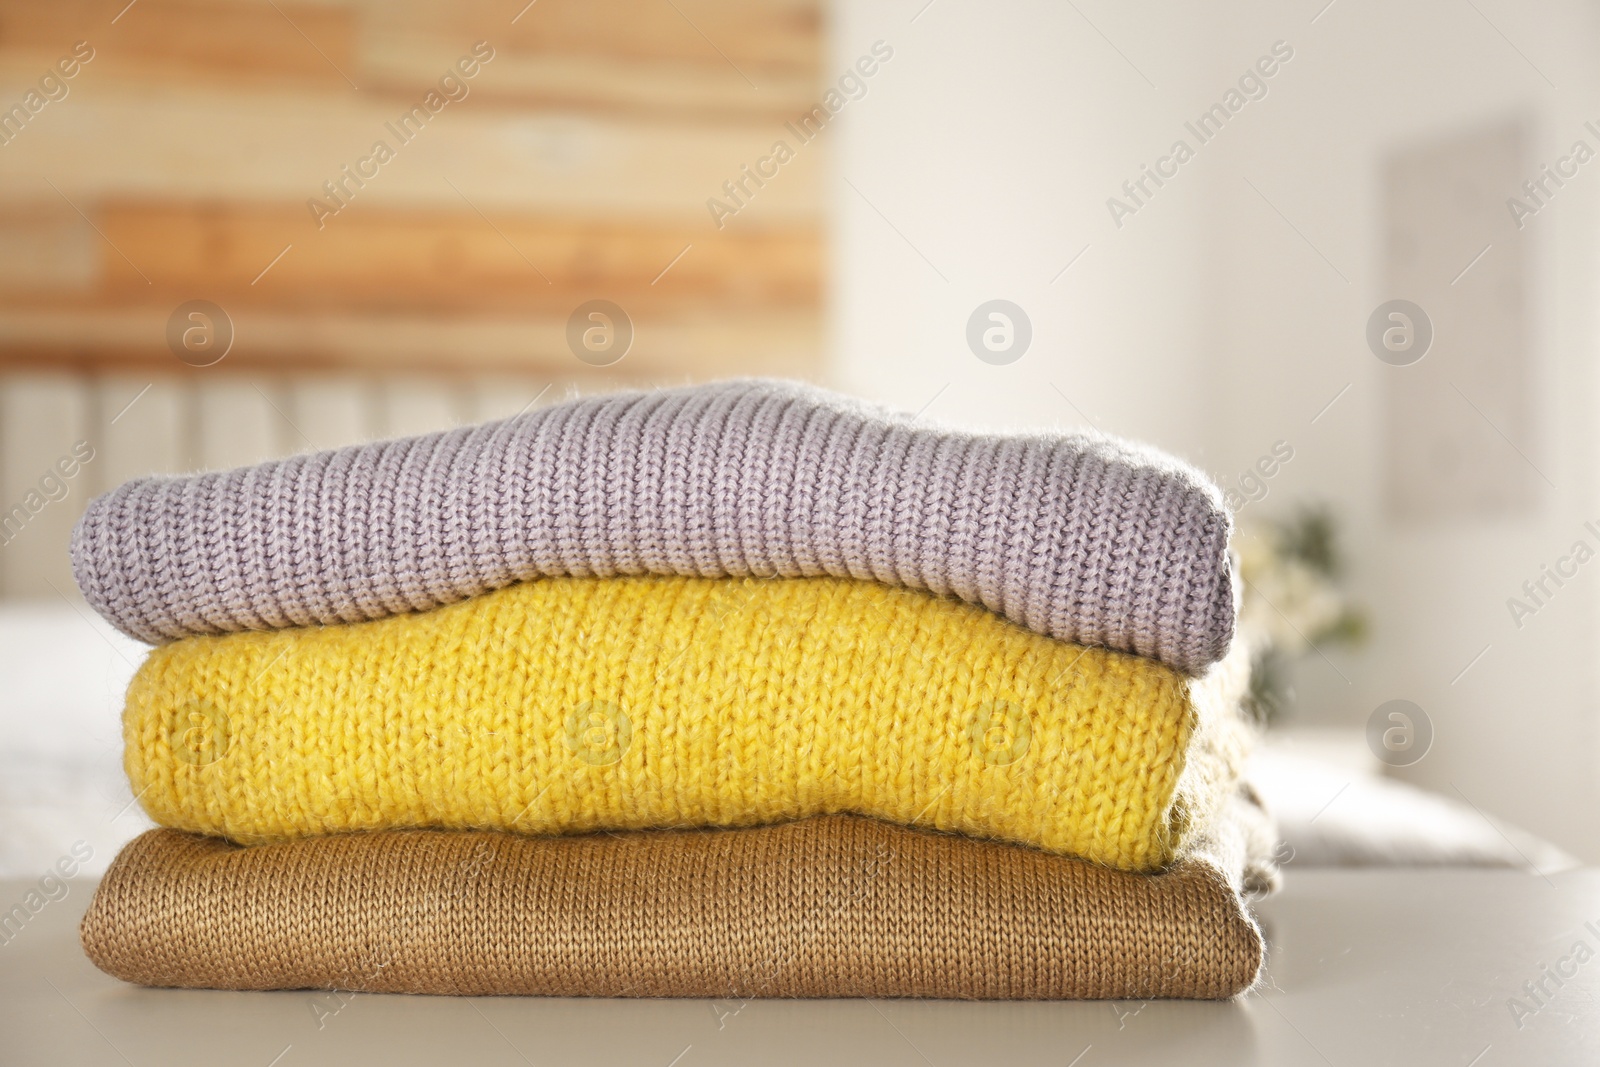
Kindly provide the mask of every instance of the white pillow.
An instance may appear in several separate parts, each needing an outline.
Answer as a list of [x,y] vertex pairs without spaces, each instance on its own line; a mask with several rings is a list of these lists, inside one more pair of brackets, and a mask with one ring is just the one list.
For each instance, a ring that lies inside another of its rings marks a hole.
[[1484,815],[1457,800],[1364,770],[1269,744],[1252,755],[1248,776],[1279,828],[1279,862],[1291,867],[1448,866],[1523,868],[1546,874],[1580,865],[1576,859],[1558,847],[1522,829]]

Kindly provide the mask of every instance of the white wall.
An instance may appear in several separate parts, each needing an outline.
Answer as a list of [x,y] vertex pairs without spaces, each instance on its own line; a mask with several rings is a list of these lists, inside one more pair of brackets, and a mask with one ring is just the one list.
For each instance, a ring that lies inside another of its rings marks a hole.
[[[1380,163],[1391,149],[1515,115],[1531,121],[1530,164],[1557,156],[1599,112],[1595,10],[1585,3],[1436,2],[1228,3],[1222,15],[1173,4],[934,3],[915,18],[923,0],[854,0],[836,7],[834,59],[839,70],[880,37],[896,54],[837,125],[834,327],[837,378],[843,386],[916,409],[949,382],[928,415],[1011,425],[1082,424],[1051,382],[1102,429],[1158,442],[1224,477],[1246,468],[1281,438],[1293,442],[1296,457],[1273,482],[1263,512],[1309,498],[1333,501],[1344,518],[1356,590],[1371,609],[1375,638],[1364,652],[1310,659],[1297,678],[1303,718],[1356,725],[1392,696],[1416,700],[1435,721],[1435,749],[1405,775],[1523,824],[1594,861],[1600,841],[1589,814],[1600,799],[1599,679],[1600,563],[1586,570],[1518,631],[1504,601],[1573,542],[1586,518],[1600,520],[1596,296],[1600,296],[1600,163],[1588,168],[1517,236],[1529,250],[1535,420],[1523,447],[1557,488],[1541,485],[1537,507],[1508,517],[1402,524],[1384,512],[1383,366],[1364,346],[1363,328],[1382,291]],[[1295,50],[1267,87],[1118,230],[1104,202],[1280,39]],[[962,330],[973,305],[994,295],[1016,300],[1034,317],[1034,349],[1013,366],[989,367],[967,352]],[[944,282],[844,180],[854,184],[949,280]],[[1086,243],[1091,249],[1053,286],[1049,279]],[[1313,425],[1312,418],[1348,383],[1351,389]],[[1491,650],[1454,684],[1450,683],[1486,644]]]
[[[917,410],[947,386],[927,416],[1013,424],[1098,425],[1194,454],[1205,449],[1207,375],[1199,362],[1175,357],[1195,349],[1202,208],[1199,181],[1174,182],[1157,205],[1118,232],[1109,225],[1104,200],[1152,149],[1166,144],[1189,64],[1184,38],[1151,35],[1114,10],[1095,18],[1112,38],[1137,43],[1136,60],[1161,87],[1154,89],[1066,5],[1056,3],[970,4],[937,0],[915,18],[924,1],[865,0],[835,5],[834,69],[841,72],[880,38],[895,54],[872,79],[868,96],[849,105],[835,128],[834,317],[837,378],[845,387]],[[965,322],[979,302],[1010,299],[1030,314],[1035,334],[1029,353],[1009,367],[983,364],[966,348]],[[1059,272],[1088,245],[1067,273]]]

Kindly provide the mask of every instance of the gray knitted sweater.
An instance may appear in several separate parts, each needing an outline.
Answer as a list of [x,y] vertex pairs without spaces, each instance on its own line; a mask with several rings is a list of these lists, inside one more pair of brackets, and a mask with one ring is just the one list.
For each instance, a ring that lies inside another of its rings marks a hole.
[[876,580],[976,602],[1046,636],[1145,655],[1192,673],[1221,658],[1233,634],[1236,598],[1227,552],[1230,521],[1218,491],[1198,472],[1158,453],[1100,437],[1064,434],[990,435],[940,429],[796,382],[746,381],[576,400],[485,425],[289,458],[227,472],[136,479],[94,500],[73,535],[72,556],[78,585],[94,608],[130,636],[152,642],[198,634],[367,620],[454,602],[516,581],[551,575],[834,576]]

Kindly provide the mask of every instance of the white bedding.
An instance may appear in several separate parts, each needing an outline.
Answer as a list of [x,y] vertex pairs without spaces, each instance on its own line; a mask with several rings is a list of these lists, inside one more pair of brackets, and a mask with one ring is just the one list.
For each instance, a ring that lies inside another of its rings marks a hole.
[[1361,733],[1331,732],[1318,739],[1315,732],[1269,736],[1252,757],[1247,776],[1277,824],[1281,843],[1278,859],[1284,867],[1458,866],[1523,868],[1545,874],[1578,866],[1578,861],[1558,847],[1514,825],[1493,818],[1459,799],[1430,792],[1378,773],[1382,765],[1367,753]]
[[101,873],[122,844],[151,825],[134,803],[121,766],[121,712],[124,690],[147,647],[119,634],[82,605],[60,601],[0,603],[0,781],[0,878],[38,879],[80,840],[94,850],[80,872],[91,875]]

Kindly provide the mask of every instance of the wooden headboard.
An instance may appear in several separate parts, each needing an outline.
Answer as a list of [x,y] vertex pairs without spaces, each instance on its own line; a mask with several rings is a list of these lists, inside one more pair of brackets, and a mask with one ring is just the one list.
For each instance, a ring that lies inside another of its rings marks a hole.
[[[70,591],[65,538],[89,495],[141,473],[230,466],[276,455],[503,415],[580,390],[741,374],[819,375],[824,252],[823,138],[800,143],[784,126],[820,101],[824,54],[822,0],[136,0],[4,0],[0,19],[0,147],[0,596],[52,596]],[[574,340],[590,322],[632,333],[623,357],[579,351]],[[792,157],[750,176],[780,138],[792,142]],[[62,463],[80,441],[93,459]]]

